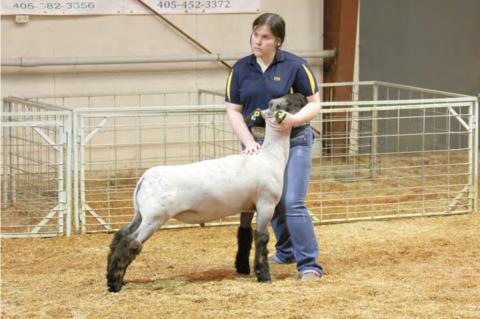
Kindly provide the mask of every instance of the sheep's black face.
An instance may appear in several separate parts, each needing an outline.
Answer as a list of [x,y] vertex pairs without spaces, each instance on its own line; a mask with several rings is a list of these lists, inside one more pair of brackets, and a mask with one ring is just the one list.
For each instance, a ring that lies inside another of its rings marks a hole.
[[303,106],[307,104],[306,98],[300,93],[298,93],[291,95],[286,95],[282,97],[270,100],[268,108],[263,114],[264,117],[273,117],[276,113],[280,111],[284,111],[288,112],[292,114],[297,113]]

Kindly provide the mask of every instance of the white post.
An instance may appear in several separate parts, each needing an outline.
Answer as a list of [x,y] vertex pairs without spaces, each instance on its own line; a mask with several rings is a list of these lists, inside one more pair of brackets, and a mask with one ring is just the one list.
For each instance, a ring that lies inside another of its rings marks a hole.
[[[360,128],[359,117],[359,112],[355,110],[358,109],[358,105],[354,104],[352,108],[350,125],[349,140],[349,156],[357,156],[359,152],[359,132]],[[358,7],[357,18],[356,41],[354,59],[354,69],[352,89],[352,101],[358,101],[359,99],[359,52],[359,28],[360,20],[359,18],[360,6]]]
[[77,120],[77,114],[74,110],[72,117],[73,132],[72,133],[73,140],[72,144],[73,154],[73,189],[74,187],[73,193],[74,197],[73,201],[74,207],[74,220],[75,232],[78,233],[80,232],[80,221],[79,223],[81,213],[79,207],[79,165],[78,167],[79,161],[78,155],[79,137],[79,132]]
[[479,150],[479,114],[480,92],[476,101],[472,103],[473,112],[472,113],[472,117],[473,123],[471,123],[472,132],[473,138],[473,147],[472,162],[473,160],[472,167],[472,172],[473,194],[473,212],[478,212],[478,172]]
[[66,152],[66,181],[65,179],[66,185],[66,228],[65,230],[67,238],[71,236],[71,222],[72,224],[71,211],[72,200],[71,187],[72,182],[71,178],[72,172],[71,168],[72,146],[72,111],[67,115],[67,122],[65,134]]
[[[376,109],[378,105],[374,103],[372,113],[372,131],[371,144],[372,142],[371,151],[371,166],[372,178],[376,178],[378,174],[377,151],[378,153],[378,122],[377,120],[378,116],[378,112]],[[373,101],[375,102],[378,101],[378,86],[376,82],[373,86]]]
[[66,205],[65,200],[66,200],[64,190],[64,163],[63,159],[64,155],[63,149],[64,141],[63,129],[60,125],[57,128],[57,139],[56,143],[59,147],[55,149],[56,151],[56,155],[57,179],[57,193],[59,205],[56,207],[61,207],[63,210],[58,212],[58,232],[63,234],[64,230],[64,214]]
[[86,233],[86,225],[85,206],[86,202],[85,193],[85,168],[84,147],[85,147],[84,143],[85,139],[84,134],[84,119],[80,114],[79,118],[80,122],[80,127],[79,132],[80,136],[80,146],[79,144],[80,152],[80,205],[81,227],[81,233],[84,234]]
[[[3,179],[2,204],[7,207],[8,203],[9,177],[12,174],[10,173],[11,167],[11,160],[10,162],[11,152],[9,145],[10,141],[9,140],[11,129],[10,127],[8,128],[2,128],[2,132],[3,142],[2,147],[3,165],[2,169]],[[11,106],[9,102],[3,102],[3,112],[11,112]],[[8,131],[8,135],[4,134]]]

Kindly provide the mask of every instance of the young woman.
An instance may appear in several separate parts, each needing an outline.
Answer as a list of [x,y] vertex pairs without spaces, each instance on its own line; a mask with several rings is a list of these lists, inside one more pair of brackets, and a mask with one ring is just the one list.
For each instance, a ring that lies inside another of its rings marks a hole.
[[[302,280],[318,279],[323,275],[323,268],[316,262],[319,251],[311,219],[304,203],[311,171],[311,155],[313,136],[309,123],[320,111],[320,100],[316,80],[305,60],[295,55],[280,49],[285,39],[285,22],[278,14],[266,13],[259,16],[253,23],[250,41],[252,54],[237,61],[228,77],[225,98],[228,118],[233,129],[243,144],[245,153],[253,155],[261,149],[261,140],[255,140],[244,119],[258,108],[266,109],[270,100],[291,93],[301,93],[307,98],[308,104],[295,114],[288,114],[281,124],[277,124],[275,129],[282,130],[292,128],[289,159],[285,173],[283,193],[272,220],[272,226],[277,240],[275,253],[268,258],[270,263],[281,264],[296,263]],[[251,227],[252,213],[242,213],[238,232],[239,244],[247,239],[251,245]]]

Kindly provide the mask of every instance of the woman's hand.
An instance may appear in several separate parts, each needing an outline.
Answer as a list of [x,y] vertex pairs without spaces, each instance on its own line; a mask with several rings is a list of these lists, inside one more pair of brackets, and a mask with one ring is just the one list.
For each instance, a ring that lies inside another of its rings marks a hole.
[[316,116],[320,113],[321,109],[320,104],[320,100],[319,91],[313,95],[306,97],[308,103],[297,113],[293,114],[286,112],[285,111],[286,115],[283,121],[279,123],[274,119],[270,119],[269,122],[270,124],[275,130],[280,131],[290,129],[288,128],[298,127],[308,123]]
[[274,130],[279,131],[283,131],[291,128],[297,126],[301,126],[302,124],[295,114],[290,114],[292,113],[285,112],[286,116],[285,117],[281,123],[278,123],[275,117],[268,119],[269,123],[273,128]]
[[256,143],[252,134],[248,129],[241,112],[243,106],[238,104],[226,103],[227,111],[227,116],[232,127],[234,131],[239,138],[241,142],[246,146],[242,153],[250,155],[258,153],[261,147],[260,144]]
[[261,146],[260,144],[254,141],[250,141],[252,142],[248,142],[245,146],[245,148],[243,151],[244,154],[251,155],[258,153],[259,149],[260,151]]

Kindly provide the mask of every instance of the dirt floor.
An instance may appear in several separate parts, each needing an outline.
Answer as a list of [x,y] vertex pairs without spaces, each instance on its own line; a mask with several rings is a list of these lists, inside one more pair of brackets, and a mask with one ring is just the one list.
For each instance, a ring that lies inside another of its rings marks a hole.
[[[201,228],[158,231],[145,245],[143,251],[126,274],[127,286],[118,294],[107,293],[105,275],[106,260],[111,234],[77,236],[72,238],[30,239],[3,239],[1,267],[1,318],[441,318],[480,318],[480,244],[479,240],[480,214],[471,215],[368,222],[316,226],[317,237],[322,249],[319,260],[326,270],[325,276],[318,282],[303,282],[298,280],[295,265],[271,266],[272,284],[258,284],[253,276],[236,276],[233,266],[236,242],[236,227]],[[274,239],[269,245],[272,251]]]

